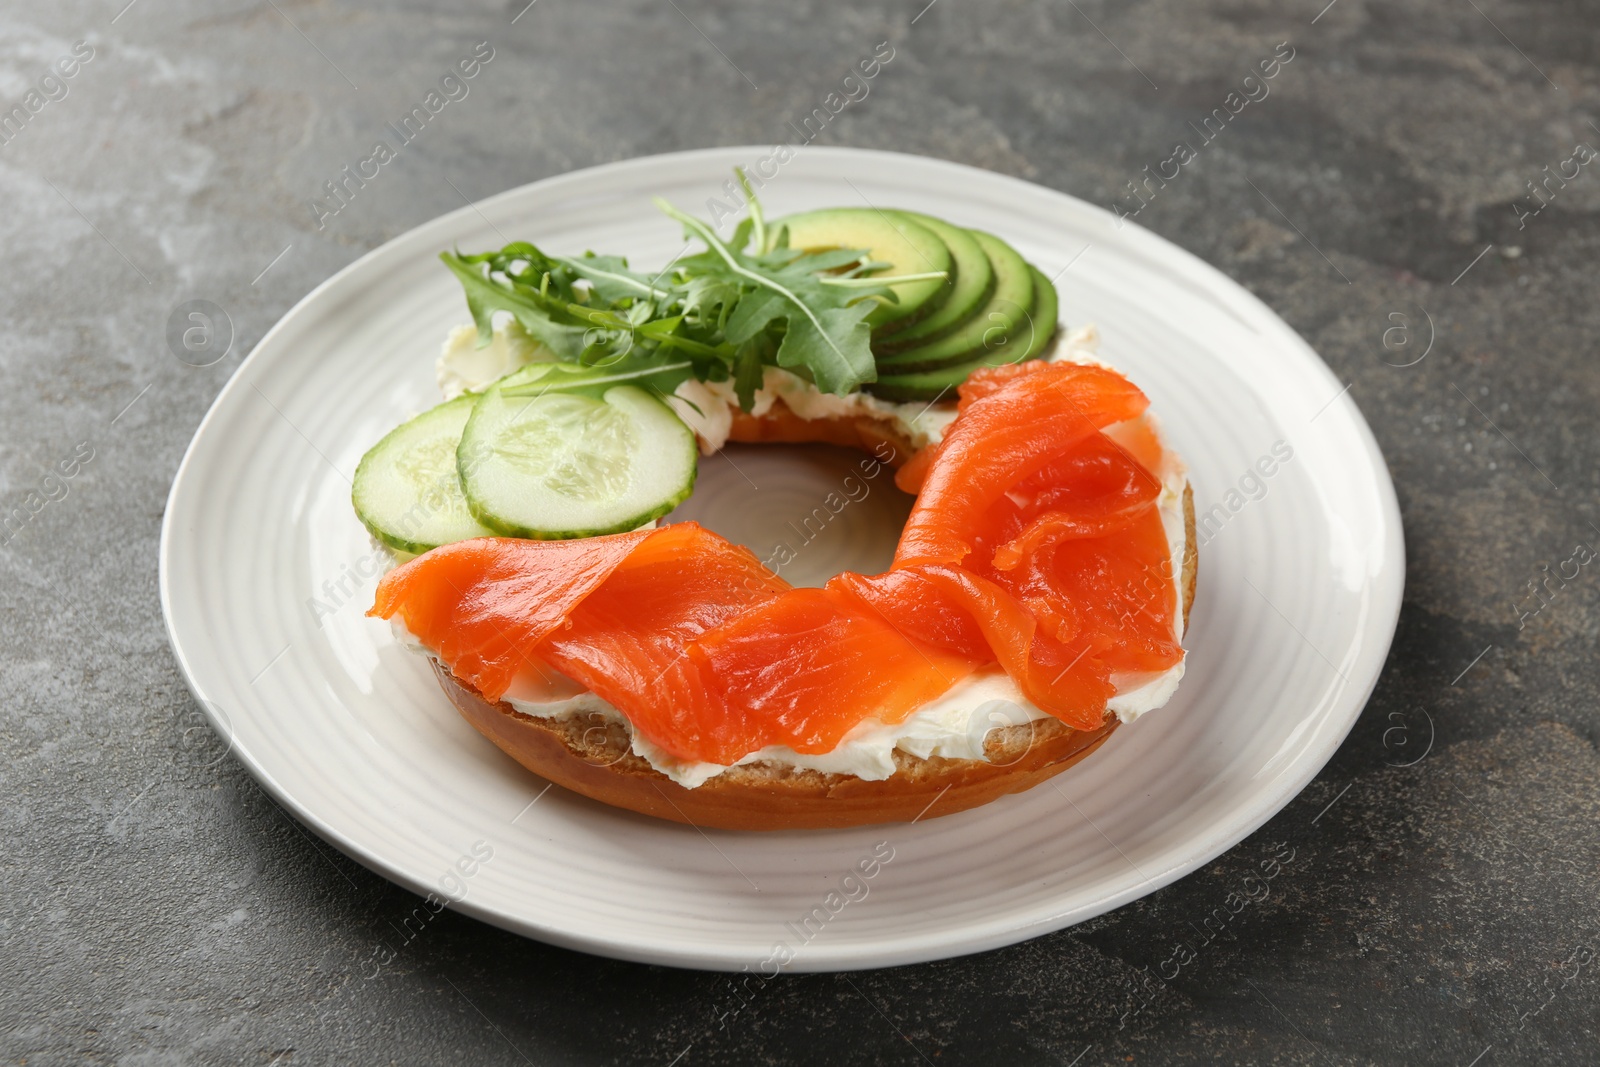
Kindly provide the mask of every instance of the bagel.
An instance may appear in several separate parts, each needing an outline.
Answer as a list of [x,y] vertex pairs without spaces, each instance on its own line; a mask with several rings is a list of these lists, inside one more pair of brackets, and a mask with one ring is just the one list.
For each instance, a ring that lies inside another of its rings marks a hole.
[[[435,660],[433,666],[444,692],[466,721],[520,764],[542,778],[601,803],[676,822],[718,829],[753,830],[834,828],[882,822],[907,822],[957,813],[1036,786],[1087,757],[1109,738],[1121,721],[1112,715],[1098,731],[1078,731],[1053,718],[995,728],[985,737],[985,760],[918,757],[895,751],[896,774],[878,781],[761,761],[738,765],[692,789],[677,784],[631,751],[631,735],[625,726],[613,720],[597,727],[582,719],[542,718],[523,714],[504,702],[491,703]],[[1192,491],[1185,489],[1184,509],[1188,538],[1182,574],[1185,625],[1193,601],[1197,568]]]
[[[599,724],[587,718],[545,718],[522,713],[505,701],[491,702],[435,659],[433,665],[442,689],[465,720],[513,759],[540,777],[598,802],[650,816],[700,827],[739,830],[817,829],[887,822],[907,822],[953,814],[1038,785],[1089,756],[1111,736],[1121,720],[1110,714],[1098,730],[1075,730],[1054,717],[995,727],[984,738],[984,759],[921,758],[896,749],[894,774],[877,781],[761,760],[736,765],[691,789],[677,783],[632,750],[632,735],[626,723],[611,719]],[[899,467],[915,453],[911,441],[890,422],[866,416],[802,419],[778,398],[761,416],[735,412],[728,440],[752,443],[827,443],[871,451],[886,441],[893,449],[889,462]],[[1186,630],[1196,588],[1198,561],[1192,488],[1186,482],[1181,496],[1185,536],[1180,581],[1183,626]]]
[[[1181,641],[1194,599],[1198,561],[1193,492],[1134,385],[1093,357],[1093,328],[1072,335],[1054,358],[974,373],[949,403],[917,407],[858,397],[841,402],[772,367],[762,393],[746,411],[729,387],[685,382],[683,417],[707,455],[729,442],[844,445],[896,469],[896,485],[919,496],[891,570],[880,576],[842,575],[825,590],[794,589],[747,550],[693,524],[540,541],[471,538],[430,552],[384,577],[371,614],[391,619],[427,653],[446,697],[472,726],[535,775],[607,805],[694,826],[746,830],[826,828],[947,816],[1035,786],[1092,754],[1125,719],[1164,704],[1182,673]],[[466,336],[458,330],[440,360],[440,385],[474,386],[479,373],[452,355]],[[1141,578],[1145,589],[1171,591],[1160,608],[1132,590]],[[1028,720],[982,713],[1007,701]],[[1063,557],[1054,545],[1099,537]],[[1142,518],[1159,497],[1159,521]],[[1093,649],[1088,668],[1068,674]]]

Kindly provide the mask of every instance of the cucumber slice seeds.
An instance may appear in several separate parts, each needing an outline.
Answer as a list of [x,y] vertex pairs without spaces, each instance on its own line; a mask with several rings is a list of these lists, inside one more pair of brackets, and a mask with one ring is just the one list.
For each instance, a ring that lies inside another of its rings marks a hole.
[[631,385],[612,385],[599,396],[556,389],[521,396],[515,387],[530,382],[528,372],[549,373],[543,368],[529,368],[492,387],[479,398],[465,426],[457,453],[457,473],[471,516],[500,535],[537,539],[568,539],[628,531],[666,514],[690,495],[696,478],[698,456],[694,434],[672,409],[644,389]]

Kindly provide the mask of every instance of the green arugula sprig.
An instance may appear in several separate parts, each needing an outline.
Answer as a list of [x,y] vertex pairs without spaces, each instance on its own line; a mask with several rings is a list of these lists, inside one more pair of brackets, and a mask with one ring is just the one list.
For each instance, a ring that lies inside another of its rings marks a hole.
[[625,258],[587,253],[583,257],[551,256],[528,242],[514,242],[497,251],[468,255],[444,252],[440,258],[460,279],[483,346],[491,341],[495,314],[505,312],[560,360],[601,373],[576,375],[569,387],[615,381],[645,384],[667,394],[689,376],[704,381],[733,381],[741,407],[750,410],[768,364],[787,368],[827,392],[844,395],[877,378],[866,318],[879,300],[897,301],[889,283],[942,276],[938,274],[875,276],[888,265],[871,261],[863,249],[798,250],[788,247],[786,228],[771,229],[743,172],[735,170],[751,208],[728,242],[720,239],[712,227],[658,199],[660,209],[706,246],[704,251],[682,258],[653,278],[630,269]]

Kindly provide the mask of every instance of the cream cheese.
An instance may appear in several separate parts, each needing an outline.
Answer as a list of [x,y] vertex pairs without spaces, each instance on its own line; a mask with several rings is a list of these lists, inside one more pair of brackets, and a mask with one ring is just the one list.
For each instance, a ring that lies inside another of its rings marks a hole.
[[[975,673],[955,683],[946,693],[921,707],[901,723],[887,724],[869,717],[854,727],[830,753],[802,754],[786,746],[770,746],[749,754],[733,765],[767,762],[822,772],[852,775],[870,781],[884,780],[895,772],[894,753],[897,749],[919,758],[984,759],[984,739],[991,729],[1049,718],[1048,714],[1025,701],[1007,674],[993,669]],[[594,694],[587,692],[564,700],[532,702],[506,698],[513,709],[532,717],[562,719],[599,714],[602,722],[619,722],[630,729],[633,752],[679,785],[692,789],[729,769],[728,765],[678,760],[632,729],[623,713]]]
[[527,335],[518,323],[509,319],[495,328],[490,344],[478,348],[478,330],[472,325],[457,326],[448,335],[436,364],[436,378],[444,400],[450,400],[466,392],[481,389],[528,363],[552,361],[555,357],[542,344]]
[[[990,729],[1050,717],[1025,698],[1017,684],[1002,671],[987,669],[967,677],[896,725],[872,717],[861,721],[831,753],[803,754],[781,745],[745,755],[736,766],[761,761],[878,781],[893,775],[895,750],[919,757],[984,759],[983,741]],[[779,397],[801,419],[866,416],[887,421],[919,448],[938,442],[955,416],[955,405],[900,404],[859,393],[842,396],[822,393],[808,382],[780,368],[767,367],[751,413],[764,415]],[[496,327],[491,345],[479,349],[474,326],[453,329],[438,360],[437,377],[446,398],[482,388],[526,363],[554,358],[512,321]],[[538,700],[520,699],[515,688],[505,698],[516,711],[535,717],[562,719],[590,715],[629,727],[633,752],[676,783],[692,789],[729,769],[723,765],[678,760],[639,734],[617,708],[574,683],[572,693],[552,701],[547,689]],[[682,382],[669,402],[698,436],[703,453],[710,455],[726,445],[737,403],[732,383],[691,381]],[[1161,492],[1157,504],[1171,550],[1170,594],[1173,598],[1176,639],[1183,638],[1181,568],[1187,543],[1183,499],[1187,478],[1182,462],[1164,446]],[[1119,691],[1106,705],[1124,724],[1167,704],[1185,673],[1182,662],[1159,674],[1112,679]],[[1049,359],[1114,367],[1097,357],[1098,335],[1093,325],[1066,333]]]
[[[866,417],[889,423],[919,449],[938,440],[955,415],[954,407],[938,407],[924,403],[894,403],[860,392],[840,396],[819,391],[813,384],[782,368],[766,366],[762,386],[755,394],[751,414],[758,417],[766,414],[779,398],[799,417],[806,420]],[[738,404],[732,382],[702,382],[691,379],[682,383],[668,399],[681,418],[696,432],[703,455],[711,455],[726,445]]]

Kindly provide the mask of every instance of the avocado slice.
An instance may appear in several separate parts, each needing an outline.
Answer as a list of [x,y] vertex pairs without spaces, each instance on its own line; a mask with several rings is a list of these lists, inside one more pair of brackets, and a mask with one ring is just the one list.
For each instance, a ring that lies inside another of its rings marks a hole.
[[953,398],[954,391],[973,372],[982,366],[995,366],[1038,358],[1046,349],[1058,329],[1059,299],[1055,286],[1040,272],[1029,264],[1027,268],[1036,295],[1026,323],[1026,335],[1009,337],[996,349],[977,358],[927,371],[882,376],[864,388],[880,398],[896,401],[933,401],[943,397]]
[[996,281],[989,299],[968,317],[958,328],[941,338],[876,358],[880,376],[927,371],[984,358],[993,354],[997,338],[1007,336],[1016,325],[1022,323],[1033,304],[1034,285],[1029,266],[1013,248],[998,238],[980,231],[970,231],[991,263]]
[[1029,268],[1034,284],[1035,302],[1030,314],[1029,345],[1023,360],[1035,358],[1041,355],[1054,338],[1059,328],[1059,295],[1052,281],[1044,276],[1038,269],[1030,264]]
[[936,340],[955,330],[988,300],[994,289],[994,272],[989,259],[971,231],[936,218],[915,212],[901,210],[891,213],[906,218],[930,230],[946,244],[954,261],[955,276],[946,282],[947,294],[939,308],[910,326],[888,335],[873,345],[876,352],[889,353],[914,347]]
[[954,264],[949,248],[928,228],[896,212],[887,212],[872,208],[841,208],[806,212],[775,221],[771,226],[787,228],[789,247],[811,250],[840,249],[865,249],[871,260],[891,264],[878,273],[883,276],[945,271],[947,278],[901,283],[891,287],[899,302],[882,301],[866,320],[875,332],[898,330],[937,310],[949,293],[947,283],[954,274]]

